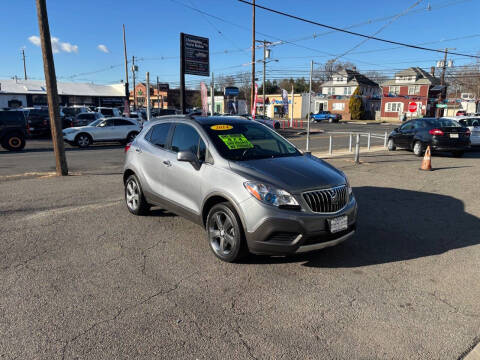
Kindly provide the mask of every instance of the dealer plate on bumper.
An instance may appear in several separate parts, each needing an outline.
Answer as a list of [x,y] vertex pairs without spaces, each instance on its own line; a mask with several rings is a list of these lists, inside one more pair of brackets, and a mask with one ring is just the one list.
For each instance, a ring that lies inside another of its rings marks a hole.
[[329,224],[330,232],[333,233],[339,232],[347,229],[348,227],[348,217],[346,216],[342,216],[340,217],[333,218],[327,220]]

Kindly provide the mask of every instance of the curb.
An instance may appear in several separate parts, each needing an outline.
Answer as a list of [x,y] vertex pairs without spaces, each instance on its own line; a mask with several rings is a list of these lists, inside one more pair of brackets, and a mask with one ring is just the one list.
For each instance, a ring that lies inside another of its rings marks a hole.
[[[327,152],[316,152],[311,154],[315,156],[324,159],[334,158],[336,157],[348,155],[354,156],[354,152],[344,151],[339,151],[337,152],[332,152],[332,155]],[[375,152],[386,151],[388,150],[382,146],[372,146],[370,150],[366,149],[367,148],[362,149],[361,147],[360,152],[360,158],[362,154]],[[480,358],[477,359],[480,360]]]
[[461,358],[464,360],[480,360],[480,343],[478,343],[468,354]]

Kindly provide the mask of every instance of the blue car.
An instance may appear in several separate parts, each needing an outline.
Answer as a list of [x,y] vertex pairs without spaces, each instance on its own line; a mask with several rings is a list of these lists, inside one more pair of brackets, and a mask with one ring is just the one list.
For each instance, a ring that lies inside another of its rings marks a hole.
[[329,112],[331,111],[319,111],[317,114],[311,113],[310,116],[312,122],[319,122],[324,120],[328,120],[329,123],[337,123],[342,118],[340,114],[333,114]]

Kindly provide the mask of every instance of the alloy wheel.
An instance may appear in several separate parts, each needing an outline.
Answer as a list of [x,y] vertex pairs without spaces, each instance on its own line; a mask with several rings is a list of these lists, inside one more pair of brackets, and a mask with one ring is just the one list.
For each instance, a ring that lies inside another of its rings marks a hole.
[[80,147],[85,147],[89,145],[90,144],[90,140],[88,136],[84,135],[80,135],[77,142]]
[[126,189],[126,198],[127,206],[128,206],[130,210],[135,211],[137,210],[139,205],[140,195],[139,187],[135,180],[134,179],[130,179],[127,184]]
[[220,256],[226,256],[230,254],[235,247],[237,241],[237,237],[235,233],[235,228],[232,220],[226,212],[218,211],[214,213],[210,222],[208,230],[209,234],[209,238],[211,245],[212,249]]

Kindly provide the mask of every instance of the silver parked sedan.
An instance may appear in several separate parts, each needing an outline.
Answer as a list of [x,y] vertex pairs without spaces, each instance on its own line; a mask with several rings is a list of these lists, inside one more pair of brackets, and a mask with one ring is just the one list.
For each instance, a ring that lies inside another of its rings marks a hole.
[[344,174],[327,163],[309,154],[303,154],[285,139],[263,124],[237,118],[220,117],[192,118],[181,116],[173,116],[148,123],[131,144],[127,145],[124,172],[125,198],[128,209],[132,214],[141,215],[147,213],[151,206],[156,205],[192,220],[205,228],[210,246],[215,255],[222,260],[232,262],[249,252],[259,254],[283,255],[319,249],[335,245],[351,237],[355,232],[357,212],[357,204],[349,183]]

